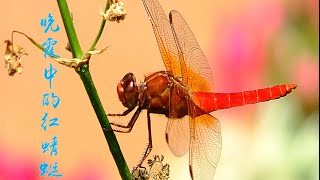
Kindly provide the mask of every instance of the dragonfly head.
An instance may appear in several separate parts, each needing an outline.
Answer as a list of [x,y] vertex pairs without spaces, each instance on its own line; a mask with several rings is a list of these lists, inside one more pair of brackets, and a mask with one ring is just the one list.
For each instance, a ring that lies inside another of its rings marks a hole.
[[123,105],[128,108],[137,106],[138,98],[138,93],[139,95],[138,88],[136,82],[135,77],[133,73],[127,73],[123,78],[118,84],[117,86],[117,90],[118,96]]

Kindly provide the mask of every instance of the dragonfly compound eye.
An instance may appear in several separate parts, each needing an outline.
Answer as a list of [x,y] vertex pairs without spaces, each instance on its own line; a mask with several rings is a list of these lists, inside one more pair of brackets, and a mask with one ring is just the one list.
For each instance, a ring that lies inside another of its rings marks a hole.
[[117,87],[118,95],[120,100],[124,106],[129,108],[137,105],[138,99],[138,89],[134,75],[131,73],[127,73],[120,82]]

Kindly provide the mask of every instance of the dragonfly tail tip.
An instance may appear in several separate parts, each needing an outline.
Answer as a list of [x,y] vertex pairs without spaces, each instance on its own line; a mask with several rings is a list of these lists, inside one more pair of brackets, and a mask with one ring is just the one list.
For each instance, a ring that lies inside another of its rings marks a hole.
[[290,92],[294,89],[298,88],[297,87],[297,84],[291,84],[287,85],[287,86]]

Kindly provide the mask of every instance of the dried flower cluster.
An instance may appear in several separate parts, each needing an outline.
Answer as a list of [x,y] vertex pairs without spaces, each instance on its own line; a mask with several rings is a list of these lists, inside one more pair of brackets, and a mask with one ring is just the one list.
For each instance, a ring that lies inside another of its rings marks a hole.
[[125,17],[127,13],[124,7],[124,3],[117,0],[110,0],[112,1],[110,6],[106,13],[104,13],[100,8],[100,13],[104,18],[105,19],[109,21],[117,21],[119,24],[120,20],[124,20]]
[[23,67],[21,63],[21,56],[24,55],[28,55],[25,50],[21,47],[17,46],[14,46],[11,41],[7,40],[3,42],[7,43],[6,44],[6,50],[4,58],[5,60],[6,68],[8,69],[8,73],[11,77],[12,76],[17,73],[21,73]]
[[149,159],[148,162],[150,168],[148,173],[145,167],[141,167],[134,171],[133,174],[133,180],[168,180],[169,178],[169,165],[167,164],[163,165],[163,162],[164,156],[161,156],[161,158],[157,155],[155,155],[153,159]]

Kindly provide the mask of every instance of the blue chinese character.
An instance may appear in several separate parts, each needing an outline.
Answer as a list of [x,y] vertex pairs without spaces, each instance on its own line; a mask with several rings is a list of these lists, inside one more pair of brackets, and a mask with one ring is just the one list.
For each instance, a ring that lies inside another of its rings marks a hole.
[[[52,98],[51,102],[55,110],[56,107],[57,108],[60,102],[60,97],[55,95],[54,93],[51,93],[51,98]],[[42,106],[48,106],[50,102],[49,101],[49,94],[45,93],[47,94],[43,94]]]
[[54,57],[59,58],[60,56],[55,54],[54,51],[54,45],[58,44],[57,43],[57,41],[51,38],[48,38],[47,41],[45,41],[42,45],[42,46],[44,49],[44,56],[46,59],[47,55],[48,55],[52,57]]
[[50,90],[52,86],[52,80],[57,72],[59,71],[51,66],[53,65],[50,63],[50,69],[45,69],[44,74],[45,79],[49,80]]
[[52,167],[50,164],[51,172],[48,173],[48,177],[49,176],[61,177],[63,175],[61,174],[57,174],[58,172],[57,168],[58,168],[57,162],[54,162],[54,164]]
[[[59,126],[60,124],[58,122],[59,118],[55,117],[56,118],[52,118],[48,121],[50,121],[49,127],[55,126]],[[46,111],[44,115],[42,118],[42,122],[41,126],[44,130],[45,131],[46,131],[46,127],[47,127],[46,123],[48,114]]]
[[42,149],[43,151],[42,152],[43,154],[48,151],[49,145],[49,143],[45,142],[43,142],[42,145]]
[[[52,28],[52,23],[53,25],[54,20],[50,12],[48,15],[48,20],[45,18],[41,19],[40,24],[42,27],[46,27],[44,31],[44,33],[47,33],[49,29],[53,32],[58,32],[60,29],[59,24],[58,26],[57,24],[55,29]],[[48,25],[47,23],[48,21]]]
[[48,165],[45,161],[44,163],[41,163],[39,167],[40,171],[40,176],[42,176],[46,174],[47,173],[48,173],[47,169]]
[[49,165],[46,162],[42,163],[41,163],[39,167],[40,171],[40,176],[44,176],[46,173],[49,178],[50,176],[57,177],[61,177],[62,175],[63,174],[59,174],[58,169],[57,171],[58,166],[57,164],[59,163],[55,162],[54,161],[54,165],[50,165],[49,170],[47,169]]
[[50,148],[51,148],[50,155],[50,156],[54,155],[57,156],[58,152],[57,148],[58,142],[57,138],[55,135],[52,139],[53,141],[51,143],[45,142],[42,143],[42,152],[43,154],[47,152],[49,149]]
[[57,138],[55,135],[52,139],[53,141],[50,146],[51,150],[50,155],[52,156],[53,153],[55,156],[58,154],[57,147],[58,143]]

